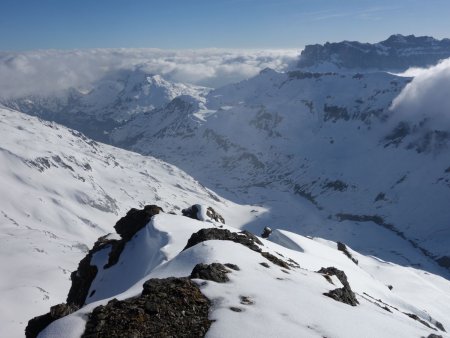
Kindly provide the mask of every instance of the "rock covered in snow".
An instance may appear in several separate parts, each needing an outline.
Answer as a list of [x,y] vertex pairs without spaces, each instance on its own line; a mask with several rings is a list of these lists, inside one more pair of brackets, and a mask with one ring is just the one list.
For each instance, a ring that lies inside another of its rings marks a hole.
[[204,205],[196,204],[188,208],[182,210],[182,214],[187,217],[188,217],[202,221],[213,220],[211,221],[219,222],[223,224],[225,224],[225,219],[211,207],[208,207]]
[[150,220],[153,216],[164,211],[159,206],[153,205],[146,205],[142,210],[132,209],[128,211],[127,215],[119,220],[114,227],[117,233],[125,240],[129,240],[135,233],[146,225]]

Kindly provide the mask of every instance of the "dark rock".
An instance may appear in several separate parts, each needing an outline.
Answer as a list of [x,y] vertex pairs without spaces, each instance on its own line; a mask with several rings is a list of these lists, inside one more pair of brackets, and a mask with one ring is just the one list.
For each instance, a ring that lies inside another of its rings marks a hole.
[[337,242],[337,248],[340,252],[341,251],[350,259],[357,265],[358,265],[358,260],[353,257],[352,255],[348,250],[345,244],[341,242]]
[[243,245],[254,251],[258,252],[264,257],[273,263],[288,270],[290,265],[286,262],[267,252],[262,252],[261,248],[256,244],[262,245],[261,241],[254,235],[247,231],[243,231],[239,233],[235,233],[225,229],[211,228],[207,229],[201,229],[196,233],[192,234],[187,244],[183,250],[185,250],[195,245],[204,241],[211,240],[227,240],[235,242]]
[[[197,204],[192,206],[190,207],[182,210],[182,215],[193,219],[202,220],[199,214],[201,209],[201,205]],[[225,224],[225,219],[211,207],[208,207],[206,211],[206,215],[212,220]]]
[[25,330],[25,334],[26,338],[33,338],[37,337],[40,332],[53,322],[74,312],[79,309],[73,305],[61,304],[50,307],[50,312],[44,315],[39,316],[35,317],[29,321],[27,326]]
[[289,270],[290,269],[289,264],[273,255],[268,252],[261,252],[261,255],[273,263],[281,267]]
[[426,337],[429,338],[444,338],[440,335],[432,334],[430,334]]
[[252,305],[255,303],[249,298],[251,297],[244,296],[240,296],[240,303],[244,305]]
[[230,263],[225,263],[227,264],[223,264],[227,267],[236,271],[240,271],[240,269],[237,265]]
[[250,232],[246,230],[244,230],[237,234],[242,234],[246,236],[252,240],[256,243],[260,245],[263,245],[261,241],[259,240],[257,236],[256,236]]
[[376,197],[375,196],[374,202],[383,201],[387,200],[386,199],[386,197],[385,193],[380,192]]
[[197,285],[188,278],[172,278],[162,279],[151,279],[145,282],[141,296],[121,301],[114,299],[104,306],[97,306],[89,316],[82,338],[123,337],[204,337],[212,322],[208,318],[210,302],[200,291]]
[[191,235],[189,239],[187,244],[183,250],[185,250],[195,245],[204,241],[211,240],[227,240],[242,244],[254,251],[260,252],[261,250],[256,243],[261,244],[261,242],[253,235],[248,232],[236,233],[230,231],[226,229],[210,228],[202,229],[195,233]]
[[388,285],[386,286],[390,289],[388,290],[392,290],[393,288],[393,286],[392,285]]
[[150,220],[154,215],[158,214],[164,210],[158,206],[154,205],[146,205],[143,210],[134,209],[134,208],[128,211],[127,215],[119,220],[114,227],[116,231],[123,239],[128,240],[132,238],[136,232],[143,228]]
[[265,262],[260,262],[262,263],[258,263],[264,267],[269,268],[270,268],[269,264]]
[[118,233],[122,238],[121,240],[109,239],[105,236],[99,238],[92,249],[88,253],[80,262],[77,270],[71,273],[72,284],[67,297],[67,303],[75,305],[79,307],[83,306],[86,300],[91,285],[96,276],[98,271],[97,267],[90,264],[93,255],[100,250],[110,247],[109,258],[107,264],[103,267],[106,269],[116,264],[119,260],[121,254],[126,244],[134,235],[138,231],[144,227],[150,220],[153,216],[164,210],[155,205],[147,205],[142,210],[132,209],[128,211],[127,215],[119,220],[114,227]]
[[208,265],[206,264],[197,264],[194,268],[191,273],[190,278],[197,278],[201,279],[214,281],[220,283],[224,283],[230,281],[227,275],[230,271],[223,265],[219,263],[213,263]]
[[240,308],[236,307],[230,307],[230,311],[231,310],[235,312],[241,312],[244,311]]
[[353,306],[355,306],[360,303],[357,301],[355,296],[353,292],[351,290],[344,288],[338,288],[323,294],[335,300]]
[[324,184],[324,188],[328,190],[328,189],[332,189],[336,191],[342,192],[348,189],[348,184],[340,180],[337,180],[333,181],[328,181]]
[[[324,113],[324,118],[323,116],[324,121],[332,120],[332,122],[336,122],[336,121],[341,119],[347,121],[350,119],[350,116],[347,109],[348,108],[336,106],[330,106],[326,104],[325,104],[323,109]],[[347,187],[345,186],[341,186],[345,188]]]
[[265,226],[262,234],[261,237],[264,238],[268,238],[272,232],[272,229],[271,228],[266,226],[266,228]]
[[77,270],[71,273],[71,278],[72,284],[68,294],[66,302],[73,305],[79,307],[83,306],[88,295],[89,290],[92,283],[96,276],[98,271],[97,267],[90,264],[93,255],[97,252],[108,247],[113,240],[108,240],[106,237],[108,236],[101,236],[97,241],[92,249],[88,253],[80,262],[78,266]]
[[443,324],[437,321],[434,322],[434,323],[436,327],[440,330],[444,332],[446,332],[445,328],[444,328]]
[[409,313],[405,313],[404,311],[404,314],[413,319],[419,322],[425,326],[429,328],[433,328],[430,324],[425,321],[417,316],[416,314]]
[[436,261],[439,265],[448,269],[450,269],[450,256],[443,256],[437,259],[436,260]]
[[200,220],[200,219],[198,216],[198,214],[200,210],[200,205],[196,204],[198,205],[192,205],[192,206],[182,210],[182,215],[190,218]]
[[219,214],[211,207],[208,207],[206,212],[207,216],[216,221],[225,224],[225,219]]
[[323,294],[335,300],[355,307],[359,303],[357,299],[348,282],[346,275],[343,271],[338,269],[334,267],[329,267],[327,268],[322,268],[317,272],[330,276],[335,275],[340,281],[343,285],[343,287],[332,290]]

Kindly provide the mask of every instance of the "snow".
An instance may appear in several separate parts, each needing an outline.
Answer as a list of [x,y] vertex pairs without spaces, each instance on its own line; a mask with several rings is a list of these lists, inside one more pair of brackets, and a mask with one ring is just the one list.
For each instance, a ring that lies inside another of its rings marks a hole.
[[[450,327],[448,316],[450,309],[450,281],[409,268],[410,273],[405,273],[406,268],[361,255],[349,248],[362,264],[357,265],[336,249],[336,243],[319,239],[315,240],[285,231],[274,230],[279,235],[273,238],[277,243],[261,239],[264,250],[286,260],[291,258],[300,264],[300,268],[291,268],[286,274],[280,267],[265,260],[260,254],[234,242],[213,240],[200,243],[186,250],[181,251],[191,234],[201,228],[211,226],[210,222],[203,222],[176,215],[159,214],[143,229],[138,233],[128,245],[137,249],[134,253],[122,257],[124,264],[118,264],[110,269],[125,272],[126,262],[134,263],[143,252],[165,252],[166,259],[149,271],[136,283],[122,280],[128,288],[124,293],[112,295],[98,302],[89,304],[76,313],[55,322],[40,334],[40,338],[56,337],[60,332],[65,332],[68,337],[79,337],[86,320],[86,316],[94,307],[105,303],[113,296],[119,300],[139,295],[146,279],[173,276],[188,276],[197,263],[230,263],[238,265],[241,270],[229,272],[230,282],[224,283],[196,280],[202,292],[211,300],[213,305],[209,318],[215,320],[208,332],[207,337],[252,337],[265,336],[288,337],[296,336],[321,337],[325,336],[342,337],[415,337],[426,336],[435,331],[408,317],[403,312],[415,314],[432,325],[437,320],[446,327]],[[360,304],[355,307],[332,300],[322,294],[342,285],[335,278],[331,279],[336,285],[331,284],[316,270],[333,265],[345,272]],[[149,232],[155,235],[155,230],[166,234],[168,241],[160,241],[160,248],[139,239]],[[111,290],[111,283],[97,276],[103,288]],[[290,240],[288,247],[278,244],[280,236]],[[392,312],[388,312],[380,307],[381,301],[389,305]],[[391,291],[387,286],[386,278],[395,286]],[[243,312],[233,312],[229,307],[239,307]],[[269,268],[263,267],[260,262],[269,262]],[[246,297],[250,302],[242,302],[242,297]],[[444,337],[449,337],[446,333],[438,331]],[[424,301],[432,293],[432,298]],[[416,292],[419,285],[421,292]],[[233,231],[238,230],[224,226]]]
[[[402,313],[413,313],[434,327],[437,321],[450,328],[450,272],[437,264],[434,259],[450,255],[448,149],[446,141],[427,141],[427,124],[443,126],[427,112],[428,123],[414,122],[410,133],[397,145],[387,144],[386,137],[391,134],[402,115],[391,105],[411,80],[407,74],[368,72],[361,74],[337,69],[335,62],[318,63],[316,71],[332,70],[340,73],[278,72],[267,68],[251,79],[213,90],[207,88],[171,82],[138,69],[111,74],[87,90],[71,90],[59,97],[28,97],[12,102],[10,106],[49,118],[56,118],[70,125],[86,115],[101,124],[102,139],[139,153],[134,153],[92,141],[76,131],[5,108],[0,108],[0,239],[0,270],[5,278],[0,279],[0,337],[20,337],[29,318],[47,312],[50,306],[64,301],[70,284],[69,275],[98,237],[113,231],[113,225],[130,209],[154,203],[175,214],[195,203],[200,221],[169,214],[158,215],[128,243],[115,267],[104,269],[110,247],[96,253],[92,261],[100,270],[89,291],[88,304],[76,313],[53,323],[40,337],[81,336],[88,312],[113,297],[121,299],[139,295],[146,279],[189,275],[196,263],[236,263],[242,270],[230,272],[230,283],[199,282],[202,292],[214,302],[210,317],[216,320],[207,334],[211,337],[297,336],[366,337],[425,337],[433,331]],[[274,230],[263,248],[279,258],[292,258],[301,265],[287,274],[271,263],[267,269],[259,264],[266,261],[261,255],[233,242],[209,241],[181,252],[191,234],[204,227],[223,226],[210,220],[205,211],[209,205],[224,216],[229,230],[247,229],[259,235],[267,225]],[[354,307],[323,297],[323,293],[341,286],[334,276],[332,285],[315,271],[333,265],[346,273],[361,305]],[[335,241],[346,243],[358,266],[338,250]],[[401,55],[419,55],[421,51],[407,47]],[[253,305],[240,304],[240,296],[249,297]],[[342,218],[342,214],[363,217],[359,220]],[[387,54],[387,47],[379,43],[377,51]],[[244,312],[232,312],[230,306],[242,308]],[[381,308],[387,303],[392,313]],[[425,143],[425,150],[416,149]]]
[[[235,202],[262,206],[268,211],[257,215],[257,221],[245,224],[247,229],[259,234],[265,226],[288,229],[293,232],[345,242],[361,252],[401,264],[419,267],[449,277],[449,273],[416,247],[426,249],[434,257],[450,255],[448,243],[450,234],[447,224],[450,216],[446,203],[450,197],[448,178],[444,173],[448,166],[445,147],[436,150],[433,145],[420,153],[410,146],[426,143],[427,129],[407,136],[398,146],[387,146],[386,136],[391,134],[396,126],[398,112],[390,109],[392,101],[399,95],[411,79],[381,72],[359,74],[343,73],[314,74],[302,72],[281,73],[266,68],[256,77],[212,91],[197,104],[199,108],[195,109],[191,98],[189,107],[175,110],[170,107],[154,111],[149,115],[140,115],[122,127],[112,132],[112,142],[143,154],[151,154],[178,166],[209,187]],[[387,224],[393,226],[397,232],[373,222],[360,222],[339,219],[338,214],[378,216]],[[206,109],[216,112],[208,116],[202,113]],[[339,116],[341,110],[348,115]]]
[[[0,109],[0,132],[2,139],[0,150],[0,268],[3,276],[0,280],[0,295],[2,302],[0,309],[0,337],[21,337],[28,319],[47,312],[50,306],[64,302],[70,285],[70,273],[76,269],[79,262],[98,237],[114,231],[113,226],[131,208],[140,208],[147,204],[158,204],[167,212],[171,211],[179,213],[181,209],[197,203],[207,204],[222,214],[226,211],[230,216],[227,222],[239,226],[255,217],[250,211],[254,207],[237,205],[220,197],[200,184],[180,169],[151,157],[146,157],[92,141],[78,132],[7,109]],[[138,278],[146,272],[131,269],[129,279]],[[99,266],[105,258],[106,252],[102,251],[95,256]],[[162,258],[154,256],[154,265]],[[121,290],[122,285],[117,285],[115,291]]]

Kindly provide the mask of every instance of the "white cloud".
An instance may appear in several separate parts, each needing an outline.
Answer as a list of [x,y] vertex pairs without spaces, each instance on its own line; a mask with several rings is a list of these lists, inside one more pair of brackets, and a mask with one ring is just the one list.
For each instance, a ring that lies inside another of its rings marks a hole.
[[438,130],[446,130],[450,129],[450,58],[440,62],[438,65],[425,69],[413,69],[406,73],[415,76],[411,83],[408,84],[394,101],[391,108],[396,112],[397,118],[409,121],[419,122],[428,118],[428,126]]
[[150,73],[159,74],[170,80],[214,87],[241,80],[255,75],[261,70],[268,67],[280,70],[288,68],[296,59],[299,54],[299,50],[224,50],[220,49],[186,50],[132,49],[93,49],[89,50],[48,50],[17,53],[13,52],[0,52],[0,97],[16,97],[31,94],[47,94],[72,87],[80,87],[87,86],[111,71],[122,69],[130,69],[139,65]]

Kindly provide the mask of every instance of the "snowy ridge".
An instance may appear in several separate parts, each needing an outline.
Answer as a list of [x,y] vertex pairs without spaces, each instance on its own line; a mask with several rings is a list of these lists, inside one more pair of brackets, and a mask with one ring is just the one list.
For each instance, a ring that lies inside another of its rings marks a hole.
[[[358,265],[336,249],[336,243],[320,239],[312,239],[285,231],[276,231],[269,237],[269,241],[259,238],[257,245],[261,250],[291,264],[283,268],[242,244],[226,240],[208,240],[188,248],[184,248],[192,234],[203,228],[215,227],[219,231],[229,230],[234,233],[239,230],[219,223],[198,221],[181,216],[164,214],[155,215],[147,226],[136,233],[123,252],[119,262],[104,274],[99,274],[94,281],[96,290],[106,292],[94,302],[89,301],[79,311],[53,322],[38,337],[58,337],[63,333],[68,337],[79,337],[84,331],[88,316],[98,305],[105,305],[113,298],[122,300],[141,295],[143,283],[152,278],[182,277],[189,276],[196,264],[231,263],[234,267],[227,272],[228,282],[219,282],[194,278],[201,291],[212,303],[209,316],[214,321],[207,333],[207,337],[249,337],[264,336],[291,337],[295,335],[314,337],[427,337],[431,332],[448,338],[445,328],[450,326],[447,314],[450,310],[450,283],[444,279],[413,268],[407,268],[362,255],[347,248],[358,261]],[[344,271],[359,304],[351,306],[328,297],[323,294],[343,286],[338,277],[316,272],[324,267],[333,267]],[[141,278],[137,283],[127,280],[128,274],[124,269],[141,268]],[[141,259],[144,254],[163,257],[160,263],[151,267]],[[116,294],[110,282],[121,283],[125,292]],[[289,248],[284,245],[288,240],[291,244]],[[123,278],[113,278],[114,274]],[[162,241],[156,239],[165,237]]]
[[0,109],[0,132],[2,136],[0,151],[0,185],[1,189],[0,224],[1,229],[0,266],[3,276],[9,276],[0,280],[0,294],[2,299],[0,337],[21,337],[28,319],[46,311],[50,304],[63,302],[70,282],[69,276],[85,253],[98,237],[113,231],[112,226],[118,217],[134,206],[140,207],[151,202],[158,203],[168,212],[189,206],[195,202],[208,203],[221,213],[229,209],[230,221],[237,226],[253,219],[250,207],[239,206],[216,195],[184,172],[173,166],[151,157],[147,157],[98,143],[89,139],[79,132],[8,109]]

